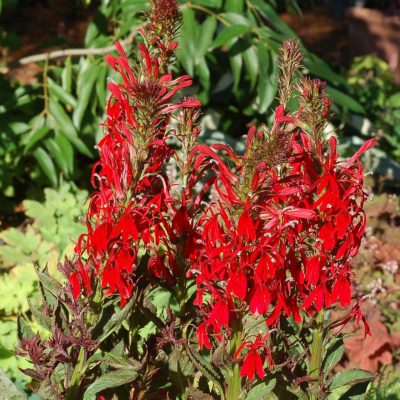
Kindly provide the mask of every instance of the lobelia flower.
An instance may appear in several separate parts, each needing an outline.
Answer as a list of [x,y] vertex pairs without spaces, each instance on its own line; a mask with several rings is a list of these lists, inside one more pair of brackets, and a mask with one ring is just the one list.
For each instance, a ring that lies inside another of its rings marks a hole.
[[[238,156],[228,146],[222,145],[208,147],[197,145],[192,154],[197,169],[209,168],[216,174],[215,188],[220,198],[210,204],[201,220],[204,227],[201,239],[204,244],[193,267],[198,290],[195,302],[204,319],[197,331],[200,347],[211,348],[210,333],[220,341],[223,333],[229,339],[241,319],[249,313],[264,316],[267,327],[276,326],[281,316],[293,317],[295,322],[300,322],[303,314],[310,316],[337,303],[342,307],[350,304],[353,275],[349,261],[357,253],[366,223],[363,207],[367,194],[363,187],[363,169],[358,157],[375,143],[368,140],[347,162],[339,160],[336,150],[336,138],[325,139],[323,131],[329,111],[330,102],[326,95],[325,84],[317,80],[302,79],[296,88],[300,104],[298,112],[291,116],[284,108],[293,85],[291,78],[301,61],[294,42],[285,42],[281,49],[283,59],[294,58],[281,79],[289,88],[281,93],[282,104],[276,108],[274,124],[270,131],[250,129],[247,136],[245,156]],[[261,379],[260,357],[249,341],[245,343],[250,349],[242,367],[242,375],[252,379],[256,371]],[[254,345],[267,347],[265,338],[257,337]],[[210,300],[204,301],[205,293]]]

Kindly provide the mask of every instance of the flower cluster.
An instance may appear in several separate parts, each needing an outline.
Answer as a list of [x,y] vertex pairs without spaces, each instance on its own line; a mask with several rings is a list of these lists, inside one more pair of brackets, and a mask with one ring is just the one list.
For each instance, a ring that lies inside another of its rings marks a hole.
[[[162,41],[157,28],[161,23],[161,29],[167,22],[172,28],[180,24],[177,1],[154,1],[148,24],[140,31],[145,42],[138,45],[142,60],[133,68],[122,46],[117,43],[119,57],[107,56],[108,64],[122,76],[123,83],[109,83],[110,96],[107,106],[107,118],[104,124],[105,135],[98,145],[100,160],[93,166],[92,183],[96,190],[91,197],[87,218],[87,233],[80,236],[75,250],[78,255],[78,270],[70,277],[75,296],[79,296],[83,286],[87,295],[91,295],[93,275],[100,277],[102,285],[108,294],[118,293],[123,304],[131,297],[135,281],[135,274],[140,262],[138,255],[141,246],[149,253],[148,269],[153,275],[167,283],[173,283],[177,273],[177,264],[171,251],[159,252],[162,242],[169,243],[179,234],[173,231],[179,219],[184,218],[183,211],[176,212],[169,194],[170,185],[162,167],[173,151],[166,142],[171,111],[182,110],[182,119],[187,125],[189,113],[185,111],[197,107],[201,104],[193,98],[185,98],[176,104],[172,102],[174,95],[192,83],[187,75],[175,79],[163,68],[172,56],[177,43],[171,41],[172,32]],[[171,227],[165,217],[169,210],[176,215]]]
[[[250,129],[247,138],[245,156],[239,157],[230,148],[221,145],[213,149],[225,152],[224,161],[212,149],[201,147],[195,157],[198,164],[204,168],[210,165],[217,177],[215,186],[220,198],[209,206],[202,219],[203,231],[201,239],[204,244],[192,269],[198,288],[195,304],[199,306],[204,319],[197,329],[198,339],[201,347],[211,348],[210,333],[220,341],[223,335],[229,338],[245,315],[263,316],[268,327],[275,326],[282,316],[291,317],[299,323],[304,315],[311,316],[337,303],[344,307],[351,303],[351,283],[353,276],[349,260],[357,253],[365,227],[364,203],[368,195],[363,188],[363,168],[358,159],[361,154],[374,144],[370,140],[346,162],[338,160],[335,137],[325,140],[323,130],[330,107],[324,84],[317,80],[303,79],[297,87],[300,107],[297,113],[290,115],[281,104],[275,111],[275,124],[270,131]],[[261,377],[260,360],[255,354],[258,348],[264,348],[260,344],[261,339],[258,335],[244,360],[242,371],[251,380],[255,370],[247,366],[250,358],[255,362],[257,374]],[[295,48],[294,42],[285,42],[281,52]]]

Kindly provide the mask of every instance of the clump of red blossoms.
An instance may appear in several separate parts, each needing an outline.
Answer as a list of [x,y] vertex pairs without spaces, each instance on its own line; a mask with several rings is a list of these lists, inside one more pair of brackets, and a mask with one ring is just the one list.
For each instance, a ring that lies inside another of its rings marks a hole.
[[[92,303],[85,303],[79,315],[79,324],[92,323],[95,317],[85,318],[86,313],[95,305],[98,309],[106,299],[117,299],[122,308],[128,301],[137,321],[147,318],[156,325],[157,346],[149,345],[139,364],[147,377],[137,393],[145,390],[163,370],[153,348],[182,356],[182,364],[199,371],[201,377],[213,383],[215,389],[202,385],[223,398],[237,400],[242,392],[242,377],[251,382],[256,377],[261,380],[278,364],[280,369],[297,362],[286,355],[283,360],[275,348],[287,350],[291,345],[284,329],[288,319],[299,326],[305,321],[317,321],[313,331],[312,349],[303,355],[312,359],[301,381],[319,385],[312,393],[326,389],[320,379],[323,316],[326,309],[349,306],[352,300],[351,285],[354,277],[349,260],[358,252],[366,221],[363,208],[367,195],[363,187],[363,167],[358,157],[375,143],[368,140],[347,162],[338,158],[336,137],[327,138],[325,131],[330,105],[324,82],[299,77],[302,56],[295,41],[285,41],[281,47],[279,86],[279,103],[272,128],[249,128],[245,153],[239,156],[226,144],[205,145],[197,141],[199,134],[200,102],[191,97],[177,98],[179,92],[192,84],[188,75],[174,78],[169,71],[178,42],[174,39],[180,25],[180,14],[176,0],[152,0],[147,24],[140,30],[139,61],[132,66],[123,48],[118,44],[119,57],[106,57],[111,67],[121,75],[122,83],[109,83],[110,96],[107,106],[107,117],[103,125],[105,135],[98,145],[100,160],[93,166],[92,181],[95,191],[90,197],[86,220],[87,232],[80,237],[75,247],[76,257],[68,266],[68,289],[72,294],[70,302],[96,298]],[[165,320],[142,305],[149,288],[161,288],[169,293],[178,306],[174,311],[168,305]],[[168,379],[176,383],[176,373],[186,384],[177,385],[183,397],[193,392],[194,378],[190,381],[190,373],[179,375],[179,361]],[[45,350],[36,336],[33,342],[25,340],[23,353],[28,355],[30,348]],[[363,321],[367,332],[368,328],[357,302],[349,316]],[[100,345],[100,336],[95,336],[94,344],[79,361],[86,360]],[[120,342],[130,343],[125,350],[128,357],[139,357],[140,351],[132,351],[134,340]],[[165,167],[172,159],[177,170],[177,179],[173,180]],[[84,330],[89,342],[97,328]],[[45,365],[40,371],[55,371],[56,364]],[[289,105],[295,97],[298,107],[294,111]],[[206,350],[210,350],[213,359],[210,363]],[[349,318],[331,325],[336,328]],[[197,354],[199,347],[204,357]]]

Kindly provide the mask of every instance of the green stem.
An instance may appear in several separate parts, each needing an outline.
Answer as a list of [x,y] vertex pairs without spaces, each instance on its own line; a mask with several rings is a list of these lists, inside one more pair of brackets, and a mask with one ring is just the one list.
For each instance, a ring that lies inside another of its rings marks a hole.
[[[228,374],[228,385],[226,395],[226,400],[238,400],[241,393],[242,388],[240,372],[240,367],[238,363],[234,362],[233,366],[230,370]],[[236,351],[239,347],[241,343],[241,339],[242,333],[241,329],[237,329],[234,333],[231,342],[231,357],[233,357]]]
[[311,356],[310,366],[309,371],[309,375],[312,379],[312,383],[310,396],[310,400],[318,400],[318,393],[320,389],[319,380],[320,382],[321,369],[323,342],[324,315],[322,310],[321,312],[317,314],[316,321],[316,325],[313,331],[312,339]]

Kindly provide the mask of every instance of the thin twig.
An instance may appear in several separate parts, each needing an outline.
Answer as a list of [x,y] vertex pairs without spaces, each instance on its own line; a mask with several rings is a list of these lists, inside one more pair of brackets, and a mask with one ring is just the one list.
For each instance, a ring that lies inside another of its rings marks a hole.
[[[98,55],[103,55],[115,50],[116,46],[114,45],[101,48],[83,48],[67,49],[57,50],[45,53],[38,54],[25,57],[7,64],[8,68],[24,65],[53,59],[62,58],[70,56],[75,57],[81,56]],[[131,34],[124,40],[120,42],[123,47],[133,42],[134,34]]]

